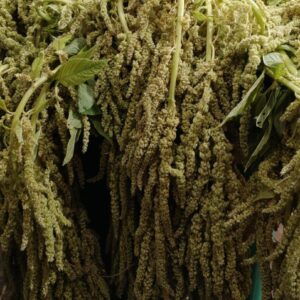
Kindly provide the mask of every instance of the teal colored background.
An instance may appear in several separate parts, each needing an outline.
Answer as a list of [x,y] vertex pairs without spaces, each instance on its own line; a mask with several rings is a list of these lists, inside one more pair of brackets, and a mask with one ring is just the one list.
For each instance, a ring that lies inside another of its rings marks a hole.
[[[251,294],[249,300],[261,300],[262,298],[262,286],[260,270],[258,263],[257,263],[253,266],[252,275],[252,287]],[[251,256],[255,255],[256,251],[256,245],[252,245],[250,252],[251,252]]]

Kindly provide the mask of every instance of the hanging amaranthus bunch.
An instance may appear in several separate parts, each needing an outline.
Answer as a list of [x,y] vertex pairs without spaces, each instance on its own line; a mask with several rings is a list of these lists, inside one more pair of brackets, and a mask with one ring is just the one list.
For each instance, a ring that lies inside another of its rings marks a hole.
[[[81,98],[87,97],[87,81],[92,80],[105,63],[100,60],[92,59],[93,52],[82,38],[76,37],[77,24],[81,22],[84,10],[89,10],[88,6],[84,8],[79,2],[41,1],[11,3],[7,1],[1,1],[0,25],[1,37],[0,91],[1,97],[1,173],[0,180],[1,198],[0,221],[1,233],[0,238],[1,252],[8,281],[7,292],[14,299],[90,299],[96,297],[109,298],[109,292],[103,277],[104,272],[97,238],[87,225],[89,220],[78,199],[79,184],[83,176],[80,157],[76,156],[71,164],[70,160],[74,154],[74,145],[83,132],[83,151],[87,147],[90,124],[88,115],[93,113],[93,107],[79,107],[83,115],[78,114],[77,88],[81,94]],[[70,15],[70,20],[63,24],[66,20],[66,13]]]
[[[111,224],[106,246],[111,265],[107,270],[112,295],[132,299],[246,299],[250,295],[252,265],[258,262],[262,275],[264,297],[297,299],[299,266],[298,261],[298,186],[299,40],[299,22],[300,6],[298,1],[206,0],[103,1],[20,1],[16,4],[1,0],[0,81],[2,139],[0,185],[2,196],[0,220],[2,251],[9,277],[15,285],[16,298],[42,299],[47,298],[89,299],[108,298],[97,240],[87,226],[86,212],[81,207],[77,189],[84,184],[81,152],[87,152],[90,132],[101,134],[100,173],[93,179],[106,178],[110,197]],[[283,225],[285,235],[279,244],[271,238],[279,224]],[[256,256],[251,256],[252,247],[256,247]]]

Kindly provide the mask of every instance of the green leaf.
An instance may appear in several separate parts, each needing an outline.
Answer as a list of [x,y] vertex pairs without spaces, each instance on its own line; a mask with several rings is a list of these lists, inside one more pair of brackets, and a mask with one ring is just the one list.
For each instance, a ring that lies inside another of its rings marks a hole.
[[279,87],[277,87],[274,91],[273,89],[266,104],[256,119],[256,126],[260,128],[263,128],[264,123],[274,108],[276,104],[277,99],[279,95]]
[[95,49],[96,51],[96,46],[91,47],[90,49],[86,50],[84,48],[76,55],[70,58],[70,59],[77,58],[88,58],[88,59],[92,58],[95,52],[96,52]]
[[54,79],[58,81],[65,86],[79,85],[94,77],[97,73],[101,71],[106,64],[104,60],[95,61],[84,58],[75,58],[69,60],[63,64],[56,74]]
[[242,114],[250,105],[255,98],[261,88],[265,76],[265,72],[263,72],[255,82],[249,90],[244,97],[241,102],[239,102],[237,106],[232,109],[230,113],[229,113],[221,124],[220,126],[222,126],[230,120]]
[[5,101],[2,99],[0,99],[0,109],[6,112],[8,112],[8,111]]
[[32,64],[31,77],[32,79],[36,79],[36,78],[40,77],[44,61],[44,52],[40,52],[39,56],[35,58]]
[[72,36],[72,34],[66,34],[68,35],[57,37],[59,38],[54,39],[54,41],[52,43],[53,48],[57,51],[62,50],[64,49],[67,43],[71,40]]
[[94,96],[94,92],[93,87],[85,83],[78,85],[78,107],[79,113],[83,113],[88,110],[94,105],[95,101]]
[[68,121],[67,119],[67,125],[70,130],[74,128],[77,129],[81,129],[82,127],[82,122],[80,116],[76,112],[71,109],[69,111]]
[[109,143],[112,143],[112,139],[108,136],[109,135],[105,133],[101,125],[100,121],[96,120],[92,120],[94,119],[91,120],[95,128],[99,135],[100,135],[106,139]]
[[291,46],[287,44],[282,44],[284,45],[280,45],[277,49],[280,51],[281,50],[291,53],[292,55],[296,55],[296,52],[297,50]]
[[284,62],[279,52],[272,52],[263,56],[263,61],[265,65],[266,66],[273,69],[278,67],[280,65],[284,64]]
[[89,116],[99,115],[101,112],[100,108],[95,104],[94,93],[94,82],[90,83],[92,84],[87,84],[85,83],[78,86],[78,112],[84,115],[91,115]]
[[270,68],[271,69],[273,73],[274,79],[278,79],[286,73],[286,66],[284,60],[282,56],[279,52],[273,52],[263,56],[263,61],[266,67]]
[[63,165],[65,165],[71,161],[73,157],[75,148],[75,145],[81,133],[82,123],[79,115],[70,108],[67,123],[67,125],[69,129],[70,134],[70,138],[67,145],[66,154],[63,163]]
[[84,38],[76,38],[68,45],[63,49],[66,53],[70,56],[76,55],[81,49],[83,49],[86,44],[86,42]]
[[101,112],[100,108],[96,105],[93,106],[93,107],[81,113],[81,114],[85,115],[92,116],[100,115],[101,113]]
[[66,153],[63,163],[63,166],[69,163],[72,159],[74,154],[75,146],[77,138],[78,133],[78,129],[73,128],[73,129],[70,130],[70,138],[68,142]]
[[244,171],[246,172],[249,168],[254,162],[254,161],[262,155],[263,155],[270,138],[272,130],[272,119],[270,118],[268,118],[268,122],[267,129],[265,130],[262,138],[247,162]]

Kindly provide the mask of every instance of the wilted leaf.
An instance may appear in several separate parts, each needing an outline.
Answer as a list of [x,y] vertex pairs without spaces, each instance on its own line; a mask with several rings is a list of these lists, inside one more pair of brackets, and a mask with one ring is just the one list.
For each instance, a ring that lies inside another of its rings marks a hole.
[[106,62],[102,60],[94,61],[89,59],[83,58],[76,58],[68,60],[65,64],[63,64],[56,74],[54,78],[62,84],[66,86],[79,85],[94,77],[101,69],[105,66]]
[[78,85],[78,107],[79,113],[83,113],[88,110],[94,105],[95,101],[94,96],[94,92],[93,88],[89,85],[85,83]]
[[65,47],[68,41],[69,42],[71,40],[72,36],[72,34],[67,34],[67,35],[56,38],[54,40],[52,43],[53,48],[57,51],[59,50],[63,50]]
[[274,108],[277,100],[278,99],[279,91],[280,88],[278,86],[276,89],[272,91],[266,104],[256,119],[256,126],[260,128],[263,128],[264,123]]
[[68,45],[63,49],[64,51],[65,52],[70,56],[76,55],[81,49],[83,49],[86,44],[86,42],[84,38],[76,38]]
[[253,164],[254,161],[262,155],[264,151],[266,146],[267,146],[271,135],[272,129],[272,120],[270,117],[268,120],[268,125],[265,131],[264,132],[263,136],[259,143],[246,164],[244,172],[245,171],[247,171],[249,167]]
[[78,129],[82,128],[82,122],[80,116],[75,112],[71,109],[69,111],[68,121],[67,119],[67,125],[70,130],[74,128]]
[[97,120],[91,120],[95,128],[99,135],[100,135],[105,138],[108,142],[112,143],[112,139],[108,136],[109,135],[105,133],[102,127],[100,122]]
[[261,87],[263,83],[265,72],[263,72],[255,82],[246,94],[242,100],[237,106],[233,108],[231,112],[229,113],[221,124],[220,126],[222,126],[230,120],[242,114],[249,106],[257,94]]
[[44,52],[40,52],[39,56],[36,58],[34,60],[32,64],[31,78],[34,79],[40,77],[44,61]]
[[79,130],[74,128],[70,130],[70,139],[69,139],[66,151],[66,154],[64,159],[63,164],[64,165],[68,164],[72,159],[74,154],[75,147],[78,131]]
[[67,145],[66,154],[63,162],[63,166],[70,162],[73,157],[74,153],[75,145],[81,133],[82,123],[79,115],[71,109],[69,111],[68,121],[67,119],[67,125],[69,129],[70,134],[70,138]]

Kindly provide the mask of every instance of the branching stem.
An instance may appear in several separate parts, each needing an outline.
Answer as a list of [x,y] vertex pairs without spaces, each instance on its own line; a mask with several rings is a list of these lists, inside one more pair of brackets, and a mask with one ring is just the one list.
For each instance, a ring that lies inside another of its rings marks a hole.
[[16,127],[17,127],[19,120],[22,114],[27,103],[35,91],[43,84],[48,80],[48,75],[45,75],[44,73],[44,75],[37,79],[26,92],[20,102],[15,112],[14,117],[12,121],[10,136],[10,145],[14,137]]

